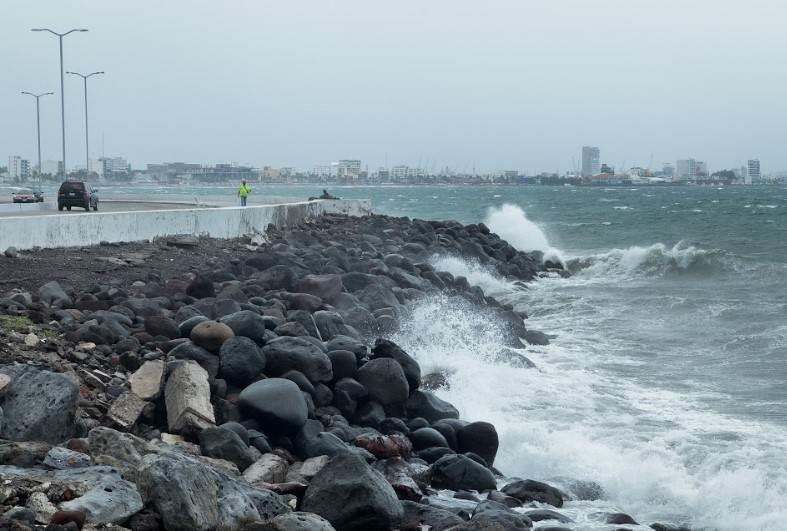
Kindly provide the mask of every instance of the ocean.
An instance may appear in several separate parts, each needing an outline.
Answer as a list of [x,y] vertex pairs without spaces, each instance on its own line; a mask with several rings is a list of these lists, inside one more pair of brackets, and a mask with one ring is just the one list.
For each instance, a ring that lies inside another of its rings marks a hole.
[[[451,387],[440,395],[456,405],[465,419],[493,421],[502,438],[496,466],[509,475],[548,481],[568,488],[575,481],[593,481],[604,490],[596,500],[568,502],[562,511],[575,520],[575,530],[611,530],[601,515],[605,512],[628,512],[644,525],[659,521],[688,524],[695,529],[726,531],[787,531],[787,186],[712,187],[688,186],[639,187],[443,186],[330,187],[338,196],[371,199],[375,213],[476,223],[482,221],[520,250],[540,250],[566,264],[571,278],[551,275],[526,285],[510,282],[459,256],[435,256],[434,266],[461,275],[529,315],[526,326],[553,335],[550,346],[528,346],[525,354],[537,364],[534,370],[492,364],[488,356],[502,348],[500,327],[478,310],[442,296],[422,301],[395,340],[416,356],[426,371],[437,368],[450,374]],[[102,196],[235,198],[234,187],[106,188]],[[306,197],[320,194],[322,186],[256,186],[252,197]]]

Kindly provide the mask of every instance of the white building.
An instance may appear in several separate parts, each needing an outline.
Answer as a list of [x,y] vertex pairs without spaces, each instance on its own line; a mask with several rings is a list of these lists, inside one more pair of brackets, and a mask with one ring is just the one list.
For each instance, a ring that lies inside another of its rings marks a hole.
[[122,157],[104,157],[99,159],[101,163],[101,170],[100,174],[105,177],[108,177],[113,174],[129,174],[129,163]]
[[41,164],[41,173],[45,175],[50,175],[55,176],[59,174],[62,167],[61,161],[51,160],[44,160]]
[[688,159],[678,160],[676,163],[675,177],[679,180],[695,180],[697,175],[697,160],[693,159]]
[[406,181],[408,173],[409,167],[405,165],[392,166],[390,173],[391,179],[395,182],[402,182]]
[[10,156],[8,167],[9,178],[13,180],[27,180],[31,175],[31,169],[29,160],[23,159],[19,156]]
[[346,159],[344,160],[339,160],[337,164],[337,176],[341,178],[356,178],[360,175],[361,169],[361,160]]
[[600,150],[598,147],[588,146],[582,146],[582,167],[581,172],[583,177],[591,177],[600,173],[601,171],[600,154]]
[[759,159],[749,159],[747,165],[747,170],[745,176],[745,184],[751,184],[754,182],[758,182],[761,180],[761,176],[760,163]]

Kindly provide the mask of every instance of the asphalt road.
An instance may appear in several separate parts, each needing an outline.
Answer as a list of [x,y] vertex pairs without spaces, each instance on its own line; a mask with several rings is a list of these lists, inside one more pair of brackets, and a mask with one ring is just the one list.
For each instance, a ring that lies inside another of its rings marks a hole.
[[[0,202],[0,217],[38,216],[66,214],[67,215],[86,215],[93,214],[93,212],[88,212],[83,209],[74,207],[71,211],[66,210],[58,211],[56,205],[51,203],[27,204],[14,204],[8,200],[4,200]],[[170,209],[178,209],[195,208],[195,205],[184,204],[180,203],[162,203],[127,201],[99,201],[99,212],[120,212]]]

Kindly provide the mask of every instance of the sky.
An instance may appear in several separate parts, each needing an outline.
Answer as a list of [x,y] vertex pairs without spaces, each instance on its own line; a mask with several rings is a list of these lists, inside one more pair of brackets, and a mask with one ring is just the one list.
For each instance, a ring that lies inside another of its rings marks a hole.
[[[602,161],[616,167],[651,166],[690,157],[707,161],[711,170],[741,166],[749,158],[760,158],[764,172],[787,169],[784,133],[787,114],[787,30],[787,4],[781,0],[402,0],[387,2],[363,0],[156,0],[115,1],[81,0],[0,0],[0,165],[16,154],[35,161],[35,101],[19,91],[57,93],[41,99],[42,159],[60,159],[60,81],[57,37],[29,31],[36,26],[63,31],[81,26],[90,30],[64,38],[65,70],[107,72],[89,80],[90,156],[124,156],[138,169],[151,162],[180,161],[210,164],[221,162],[305,168],[341,159],[361,159],[369,169],[398,164],[463,172],[514,169],[530,173],[570,170],[579,163],[582,144],[600,146]],[[84,93],[81,79],[65,76],[67,165],[84,164]]]

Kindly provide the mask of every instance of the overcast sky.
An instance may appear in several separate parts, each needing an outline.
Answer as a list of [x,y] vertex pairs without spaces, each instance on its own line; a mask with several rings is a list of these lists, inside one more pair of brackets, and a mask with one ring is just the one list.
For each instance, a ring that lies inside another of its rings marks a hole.
[[[760,157],[764,172],[787,168],[785,138],[787,102],[787,4],[782,0],[428,0],[199,1],[2,0],[0,15],[0,165],[13,153],[35,160],[35,102],[19,91],[55,91],[58,95],[42,99],[43,159],[60,158],[58,40],[50,34],[30,32],[31,27],[90,29],[65,38],[65,70],[106,70],[106,76],[90,79],[91,156],[104,154],[125,156],[136,167],[161,161],[231,162],[304,168],[342,158],[359,158],[372,170],[385,163],[440,168],[448,166],[458,171],[516,169],[532,172],[571,169],[584,143],[601,147],[602,161],[615,166],[649,165],[689,157],[708,161],[711,169],[740,166],[747,158]],[[85,159],[82,80],[67,75],[65,89],[68,166]]]

